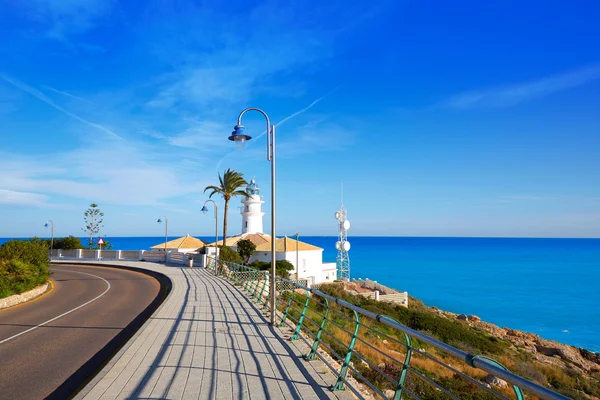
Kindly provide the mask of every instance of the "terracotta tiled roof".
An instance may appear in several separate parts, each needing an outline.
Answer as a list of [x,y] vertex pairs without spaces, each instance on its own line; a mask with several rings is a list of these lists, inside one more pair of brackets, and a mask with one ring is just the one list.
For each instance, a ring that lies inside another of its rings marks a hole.
[[[240,240],[245,239],[249,240],[256,245],[256,251],[267,252],[271,252],[271,236],[263,233],[252,233],[248,234],[243,234],[227,238],[227,246],[237,246],[237,244]],[[290,238],[286,236],[285,237],[276,239],[276,252],[285,252],[296,251],[296,240]],[[298,241],[298,251],[323,250],[322,248],[300,241]],[[223,244],[221,239],[218,243],[219,246]],[[214,242],[207,245],[209,246],[214,246]]]
[[[167,249],[189,249],[200,248],[205,246],[205,242],[192,236],[187,235],[176,239],[166,242]],[[153,249],[165,249],[165,243],[163,243],[150,247]]]

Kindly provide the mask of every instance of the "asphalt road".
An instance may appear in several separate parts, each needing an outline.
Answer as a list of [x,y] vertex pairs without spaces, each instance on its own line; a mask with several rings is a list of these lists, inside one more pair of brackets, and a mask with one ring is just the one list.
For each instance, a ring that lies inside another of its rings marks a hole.
[[112,268],[63,265],[51,266],[54,290],[40,299],[11,308],[0,312],[0,399],[20,399],[67,398],[93,375],[131,334],[134,325],[139,326],[147,315],[160,301],[160,284],[155,278],[141,273]]

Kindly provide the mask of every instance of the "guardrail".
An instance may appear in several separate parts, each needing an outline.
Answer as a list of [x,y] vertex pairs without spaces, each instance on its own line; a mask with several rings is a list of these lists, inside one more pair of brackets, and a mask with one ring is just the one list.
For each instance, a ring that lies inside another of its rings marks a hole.
[[[338,378],[331,390],[349,389],[360,398],[377,398],[399,400],[403,398],[426,399],[458,399],[466,397],[472,399],[508,398],[525,399],[523,391],[543,399],[569,399],[562,395],[511,372],[498,362],[482,355],[470,354],[401,324],[389,317],[366,310],[317,290],[280,277],[276,277],[276,315],[281,327],[288,327],[293,331],[290,340],[303,340],[311,350],[305,355],[306,360],[321,359]],[[270,273],[241,265],[222,261],[216,266],[214,258],[208,256],[207,268],[227,279],[240,288],[262,308],[267,309],[269,303]],[[489,375],[505,381],[495,381],[497,386],[492,386],[483,380]]]

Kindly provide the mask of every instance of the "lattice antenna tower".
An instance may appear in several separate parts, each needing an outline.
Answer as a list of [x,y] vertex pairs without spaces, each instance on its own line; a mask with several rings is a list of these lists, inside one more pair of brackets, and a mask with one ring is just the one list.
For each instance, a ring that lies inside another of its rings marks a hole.
[[350,227],[350,223],[347,219],[347,212],[343,204],[343,183],[342,186],[342,202],[340,208],[335,212],[335,217],[339,225],[339,231],[338,240],[336,243],[336,248],[338,251],[336,262],[337,275],[337,279],[349,281],[350,279],[350,262],[349,257],[350,243],[347,239],[347,232]]

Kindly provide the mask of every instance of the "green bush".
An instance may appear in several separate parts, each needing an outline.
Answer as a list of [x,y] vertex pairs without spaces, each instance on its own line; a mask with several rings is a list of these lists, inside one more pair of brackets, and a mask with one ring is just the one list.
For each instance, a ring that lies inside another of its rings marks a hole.
[[[75,249],[82,249],[86,248],[82,244],[80,239],[71,235],[67,237],[61,238],[55,238],[54,241],[53,248],[56,249],[68,250]],[[48,247],[50,247],[50,241],[46,240]]]
[[18,294],[32,289],[46,282],[49,277],[48,248],[45,242],[37,238],[26,240],[12,240],[3,244],[0,248],[0,298],[6,297],[14,294]]
[[[292,271],[294,268],[293,264],[286,260],[276,260],[276,275],[281,277],[288,280],[290,276],[288,271]],[[263,271],[271,271],[271,263],[263,261],[256,260],[249,265],[249,266],[256,269]]]
[[220,247],[219,245],[219,260],[222,261],[231,262],[239,264],[241,264],[243,260],[239,253],[234,250],[230,247],[221,245]]

